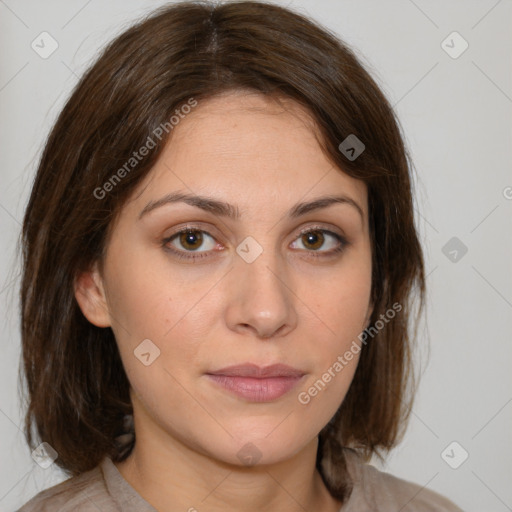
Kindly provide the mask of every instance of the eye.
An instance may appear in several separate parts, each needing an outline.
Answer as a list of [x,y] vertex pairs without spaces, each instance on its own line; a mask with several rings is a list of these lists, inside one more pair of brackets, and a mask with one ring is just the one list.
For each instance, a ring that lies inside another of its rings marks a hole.
[[[311,254],[315,257],[320,256],[328,256],[342,251],[348,244],[344,237],[329,230],[315,227],[302,231],[297,239],[303,246],[306,251],[314,253],[318,252],[322,254]],[[327,250],[319,250],[323,247],[327,246]]]
[[[210,234],[203,230],[192,227],[186,227],[169,237],[163,241],[165,247],[180,258],[185,258],[194,259],[207,256],[207,252],[212,250],[217,245],[214,238]],[[199,250],[205,243],[208,242],[204,251]],[[187,253],[200,253],[198,254],[185,254]]]

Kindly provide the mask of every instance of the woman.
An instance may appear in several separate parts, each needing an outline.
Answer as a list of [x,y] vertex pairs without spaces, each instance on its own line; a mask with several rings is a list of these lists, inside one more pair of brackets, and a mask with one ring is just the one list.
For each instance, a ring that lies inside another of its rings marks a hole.
[[162,8],[115,39],[79,83],[50,133],[36,176],[23,224],[22,339],[29,403],[26,419],[27,440],[40,464],[56,463],[72,478],[35,496],[20,511],[65,510],[179,511],[190,510],[454,511],[460,509],[438,494],[379,471],[366,463],[373,454],[381,456],[396,444],[404,427],[412,396],[408,322],[415,289],[424,300],[424,261],[414,225],[408,158],[397,122],[386,99],[348,47],[308,19],[275,5],[249,1],[212,5],[186,2]]

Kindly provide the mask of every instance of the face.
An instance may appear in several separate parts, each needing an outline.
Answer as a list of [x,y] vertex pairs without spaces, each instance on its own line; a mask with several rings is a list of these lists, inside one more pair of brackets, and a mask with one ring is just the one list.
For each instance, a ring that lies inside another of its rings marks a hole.
[[[321,151],[306,113],[290,100],[285,101],[286,111],[262,95],[232,92],[198,104],[172,131],[172,136],[158,162],[122,210],[112,230],[101,275],[96,271],[81,277],[75,295],[90,322],[113,329],[130,384],[137,428],[143,429],[213,458],[240,466],[245,454],[267,464],[288,458],[312,442],[338,409],[353,378],[359,355],[357,338],[370,319],[371,259],[366,185],[336,169]],[[296,208],[299,203],[309,203],[328,196],[341,198],[324,206]],[[205,200],[170,201],[179,194],[209,198]]]

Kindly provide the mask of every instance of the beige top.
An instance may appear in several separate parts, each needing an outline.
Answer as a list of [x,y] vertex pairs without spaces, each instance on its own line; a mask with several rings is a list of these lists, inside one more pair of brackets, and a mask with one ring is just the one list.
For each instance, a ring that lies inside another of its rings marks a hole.
[[[24,505],[18,512],[157,512],[155,508],[142,498],[123,477],[110,458],[106,457],[96,468],[58,484],[41,492]],[[361,461],[359,457],[352,453],[347,453],[347,468],[354,482],[352,494],[346,504],[341,508],[340,512],[410,512],[464,512],[447,499],[432,491],[415,484],[393,476]]]

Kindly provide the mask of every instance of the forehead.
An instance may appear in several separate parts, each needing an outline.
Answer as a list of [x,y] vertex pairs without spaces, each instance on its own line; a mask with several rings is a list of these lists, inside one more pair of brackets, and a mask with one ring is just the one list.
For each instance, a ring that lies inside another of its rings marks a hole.
[[362,181],[352,178],[333,165],[320,147],[315,123],[307,111],[299,104],[288,98],[282,99],[280,104],[262,94],[242,92],[230,92],[201,102],[188,114],[183,116],[173,129],[170,137],[158,160],[140,187],[142,191],[136,198],[137,206],[164,194],[176,190],[213,195],[230,202],[236,201],[243,209],[250,211],[251,207],[275,209],[277,204],[291,204],[327,193],[332,194],[337,192],[350,195],[361,204],[362,209],[366,212],[366,186]]

